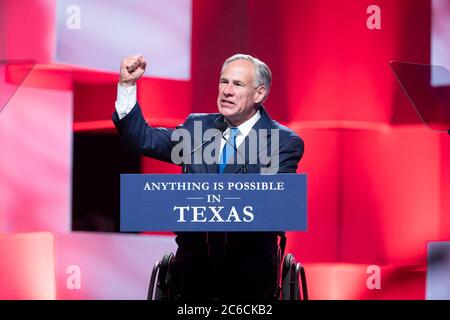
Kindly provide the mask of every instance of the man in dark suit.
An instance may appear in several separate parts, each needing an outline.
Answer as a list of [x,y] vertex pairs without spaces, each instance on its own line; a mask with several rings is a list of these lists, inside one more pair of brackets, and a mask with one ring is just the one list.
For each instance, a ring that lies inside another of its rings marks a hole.
[[[251,56],[239,54],[228,58],[222,66],[217,103],[219,114],[191,114],[180,127],[193,134],[195,124],[201,125],[202,133],[211,128],[219,129],[222,133],[206,141],[200,141],[205,147],[210,143],[216,143],[218,152],[211,154],[217,161],[210,163],[204,160],[197,164],[186,160],[183,165],[183,173],[262,173],[268,171],[274,173],[295,173],[304,150],[303,140],[291,130],[271,119],[262,105],[269,93],[271,84],[271,72],[265,63]],[[241,232],[227,233],[179,232],[176,238],[178,248],[175,258],[171,291],[171,296],[175,299],[185,300],[212,299],[246,299],[267,301],[273,299],[276,289],[276,260],[278,244],[277,232]],[[177,143],[171,139],[175,129],[163,128],[153,128],[146,123],[136,99],[136,82],[144,73],[146,66],[146,60],[140,55],[125,58],[121,64],[116,111],[113,115],[114,124],[125,143],[135,152],[167,162],[175,162],[172,152]],[[251,132],[262,132],[264,135],[257,135],[258,152],[270,153],[270,162],[262,161],[259,153],[255,153],[248,149]],[[198,146],[193,138],[190,151]],[[240,154],[244,161],[235,161]]]

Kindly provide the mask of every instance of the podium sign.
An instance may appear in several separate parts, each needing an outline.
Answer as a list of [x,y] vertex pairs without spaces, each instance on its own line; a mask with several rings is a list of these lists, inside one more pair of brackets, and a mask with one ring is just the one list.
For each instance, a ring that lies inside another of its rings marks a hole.
[[307,231],[307,214],[306,191],[307,177],[303,174],[279,174],[271,175],[249,174],[178,174],[174,175],[164,174],[122,174],[121,179],[121,231],[129,232],[150,231]]

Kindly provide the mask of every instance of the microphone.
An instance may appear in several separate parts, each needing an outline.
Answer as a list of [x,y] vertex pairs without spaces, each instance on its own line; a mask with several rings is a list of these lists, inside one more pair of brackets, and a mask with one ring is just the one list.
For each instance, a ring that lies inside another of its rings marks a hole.
[[[196,147],[190,152],[189,156],[192,156],[195,152],[206,144],[210,142],[214,139],[220,134],[221,134],[223,138],[223,132],[228,128],[228,124],[224,121],[223,116],[220,116],[214,121],[213,126],[214,128],[219,130],[220,132],[212,136]],[[182,173],[188,173],[187,166],[184,162],[182,165],[183,169],[182,168]]]
[[224,115],[221,115],[217,117],[213,124],[213,127],[217,129],[223,134],[223,133],[229,126],[230,125],[226,122],[224,117],[222,116]]

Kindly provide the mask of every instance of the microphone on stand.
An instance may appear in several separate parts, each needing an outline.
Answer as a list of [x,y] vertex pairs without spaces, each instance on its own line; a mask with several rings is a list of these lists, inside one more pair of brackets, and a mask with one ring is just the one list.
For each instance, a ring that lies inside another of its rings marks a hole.
[[[214,128],[219,130],[220,132],[212,136],[208,139],[196,147],[190,152],[189,156],[192,156],[195,152],[206,144],[210,142],[214,139],[215,139],[220,133],[223,138],[223,132],[228,128],[228,124],[223,120],[223,116],[220,116],[214,121],[213,126]],[[184,174],[188,173],[187,166],[184,162],[182,165],[182,173]]]

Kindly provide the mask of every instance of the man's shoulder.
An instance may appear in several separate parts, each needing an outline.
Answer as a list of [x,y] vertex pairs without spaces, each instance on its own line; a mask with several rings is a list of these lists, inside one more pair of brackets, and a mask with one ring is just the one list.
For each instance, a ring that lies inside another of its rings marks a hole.
[[268,113],[264,107],[261,107],[260,110],[263,121],[263,127],[278,130],[280,141],[281,142],[286,142],[289,140],[296,140],[300,142],[302,142],[302,140],[298,134],[293,130],[290,128],[286,126],[281,124],[275,120],[270,117]]
[[280,138],[281,139],[297,139],[302,140],[298,134],[295,131],[288,127],[284,125],[283,125],[273,119],[271,120],[273,128],[279,130]]
[[191,113],[188,117],[189,120],[198,121],[213,121],[221,114],[217,113]]
[[216,113],[193,113],[188,116],[186,120],[185,119],[184,127],[189,130],[193,130],[195,129],[195,125],[200,125],[200,127],[204,130],[214,127],[214,123],[217,118],[220,114]]

